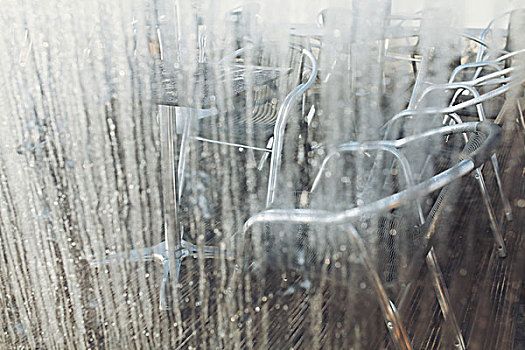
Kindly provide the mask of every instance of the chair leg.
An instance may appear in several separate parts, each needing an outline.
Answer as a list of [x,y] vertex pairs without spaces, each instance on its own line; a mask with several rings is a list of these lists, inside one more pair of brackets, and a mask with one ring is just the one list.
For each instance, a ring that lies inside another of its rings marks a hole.
[[494,170],[495,177],[497,184],[499,193],[503,204],[504,212],[506,216],[508,221],[512,221],[512,211],[510,203],[503,189],[501,170],[499,166],[497,158],[495,154],[493,154],[491,158],[492,166]]
[[[512,211],[510,203],[504,191],[503,187],[501,170],[496,156],[494,153],[491,158],[491,161],[495,176],[497,184],[500,197],[502,201],[505,215],[508,221],[512,221]],[[429,161],[431,157],[429,154],[426,159],[419,175],[418,181],[420,181],[423,174],[429,164]]]
[[356,229],[351,225],[347,225],[347,230],[352,241],[358,249],[359,257],[365,268],[368,276],[375,289],[387,327],[390,333],[392,339],[397,348],[405,350],[412,349],[412,347],[404,326],[395,304],[390,300],[382,283],[369,258],[365,245]]
[[427,155],[424,162],[418,175],[417,181],[420,182],[422,179],[425,172],[430,165],[430,162],[432,158],[431,155]]
[[171,302],[169,289],[173,282],[174,282],[176,287],[179,281],[181,264],[182,264],[182,259],[175,259],[175,269],[173,279],[171,278],[170,259],[165,259],[163,262],[163,275],[161,284],[160,288],[159,303],[159,310],[171,310]]
[[427,265],[431,273],[433,284],[444,320],[451,325],[455,340],[455,348],[460,349],[466,349],[465,343],[458,323],[454,313],[451,307],[450,299],[447,287],[435,255],[434,249],[432,246],[426,257]]
[[498,224],[497,220],[486,186],[483,176],[479,167],[475,171],[474,176],[478,182],[484,203],[486,207],[489,218],[490,225],[497,247],[499,254],[499,256],[503,258],[506,257],[506,249],[504,241],[499,224]]

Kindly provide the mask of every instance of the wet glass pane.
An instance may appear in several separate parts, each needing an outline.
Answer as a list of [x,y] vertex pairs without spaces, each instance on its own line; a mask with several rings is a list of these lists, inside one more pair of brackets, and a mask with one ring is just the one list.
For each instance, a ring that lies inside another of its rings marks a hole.
[[0,4],[0,108],[0,326],[0,348],[39,349],[99,348],[212,349],[520,349],[525,346],[524,250],[525,194],[524,43],[525,11],[518,2],[412,2],[391,0],[313,1],[207,1],[155,0],[32,1],[6,0]]

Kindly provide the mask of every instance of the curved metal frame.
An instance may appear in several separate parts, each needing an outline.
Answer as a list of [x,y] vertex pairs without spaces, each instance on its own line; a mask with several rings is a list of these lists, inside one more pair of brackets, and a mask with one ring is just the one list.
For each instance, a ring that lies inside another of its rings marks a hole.
[[[449,106],[452,106],[460,92],[466,90],[470,92],[474,98],[479,98],[481,94],[473,87],[477,84],[473,81],[472,82],[460,83],[454,83],[433,85],[426,88],[421,94],[414,107],[415,110],[425,97],[426,95],[435,90],[457,90]],[[491,158],[491,162],[498,188],[498,191],[503,204],[505,214],[508,220],[512,221],[512,211],[510,203],[504,192],[501,172],[497,158],[494,153]],[[487,118],[482,103],[480,103],[475,105],[477,112],[479,121],[485,121]],[[487,80],[491,77],[485,76],[475,80],[483,81]],[[481,172],[477,176],[484,182]],[[486,186],[482,185],[482,192],[486,192],[483,189]],[[489,198],[487,193],[482,194],[488,198]],[[493,207],[490,203],[488,206]]]
[[[412,169],[406,157],[397,148],[393,147],[389,144],[386,144],[382,141],[378,141],[374,142],[368,142],[364,143],[354,142],[345,143],[338,146],[337,150],[327,155],[323,161],[311,187],[311,192],[314,192],[318,185],[329,160],[342,152],[363,152],[375,150],[378,151],[384,151],[392,154],[400,163],[404,173],[407,187],[411,187],[415,185]],[[415,199],[418,217],[421,224],[424,224],[425,220],[420,201],[419,199]]]
[[[369,214],[374,214],[390,210],[437,190],[478,168],[493,151],[501,139],[498,126],[485,122],[478,123],[463,123],[431,130],[420,134],[391,141],[370,142],[361,144],[365,149],[369,147],[401,148],[412,142],[433,136],[480,131],[488,133],[485,143],[472,154],[449,169],[405,190],[370,203],[339,212],[331,212],[323,210],[299,209],[267,209],[249,218],[245,223],[243,229],[244,236],[256,223],[330,224],[335,225],[343,225],[354,243],[357,247],[359,256],[375,289],[376,293],[387,327],[394,342],[399,349],[412,349],[405,328],[394,304],[388,297],[377,273],[373,268],[363,242],[356,229],[350,223]],[[452,320],[458,344],[464,348],[464,341],[454,315],[450,310],[450,303],[443,279],[436,273],[433,280],[438,295],[438,299],[445,318]],[[429,268],[439,272],[439,268],[431,251],[428,256],[429,262]],[[354,143],[349,146],[352,150],[358,144]],[[501,245],[498,250],[505,249]]]
[[[322,223],[345,224],[362,216],[374,213],[391,210],[419,197],[426,195],[450,183],[458,178],[468,174],[480,165],[481,160],[467,157],[452,167],[433,177],[402,191],[381,199],[374,202],[335,213],[323,210],[301,209],[288,210],[280,209],[267,209],[253,216],[247,220],[244,226],[245,230],[258,222],[278,222],[313,223]],[[474,132],[479,131],[478,125],[484,125],[490,128],[500,128],[492,123],[484,122],[469,122],[439,128],[427,131],[417,135],[408,136],[404,138],[390,141],[385,139],[384,144],[396,148],[401,148],[412,142],[433,136],[444,136],[456,133]]]
[[[479,160],[474,161],[472,158],[466,158],[454,166],[447,170],[405,190],[368,204],[348,209],[342,212],[334,213],[323,210],[301,209],[296,209],[292,211],[287,210],[271,209],[263,211],[258,214],[253,216],[244,224],[246,228],[257,222],[276,221],[284,221],[300,223],[325,223],[344,224],[364,215],[390,210],[398,207],[410,201],[430,193],[469,173],[483,164],[485,158],[481,164]],[[403,147],[409,143],[428,137],[433,136],[440,135],[444,136],[455,133],[461,133],[478,131],[476,127],[483,124],[492,127],[499,128],[495,125],[488,122],[482,122],[474,123],[471,122],[453,125],[427,131],[420,134],[406,137],[401,139],[390,141],[385,140],[383,144],[398,148]],[[497,248],[501,255],[505,256],[505,245],[501,236],[495,236]]]
[[274,200],[277,176],[281,166],[282,150],[284,139],[284,134],[289,113],[291,108],[296,101],[298,97],[302,95],[310,86],[316,78],[318,70],[318,65],[316,59],[310,51],[303,49],[302,51],[312,64],[312,71],[310,76],[306,83],[298,85],[294,90],[288,94],[280,108],[274,130],[274,136],[272,153],[270,163],[270,169],[266,202],[266,206],[268,207],[272,204]]
[[[388,137],[391,126],[394,122],[401,118],[408,116],[428,114],[451,114],[468,107],[473,106],[493,98],[504,94],[514,88],[520,85],[525,77],[525,73],[517,71],[516,67],[509,67],[506,72],[518,72],[519,74],[511,78],[509,83],[486,93],[482,94],[478,97],[455,105],[442,108],[432,107],[415,110],[416,109],[407,109],[397,114],[388,121],[382,128],[385,133],[386,137]],[[501,75],[503,71],[500,71],[499,74]]]
[[[486,37],[491,30],[492,27],[495,22],[500,19],[511,14],[512,12],[513,11],[508,11],[491,20],[485,29],[481,32],[480,37],[481,40],[485,41]],[[480,62],[483,60],[483,56],[485,52],[486,48],[485,46],[480,44],[479,50],[476,57],[476,62]],[[481,72],[482,71],[479,67],[473,77],[474,79],[478,77]]]
[[[504,61],[510,58],[519,54],[525,53],[525,49],[521,50],[515,51],[501,56],[494,60],[490,61],[469,62],[458,66],[453,70],[449,79],[449,83],[453,83],[457,75],[460,71],[471,68],[482,68],[489,67],[493,68],[498,71],[504,70],[501,66]],[[473,80],[477,79],[477,76],[473,76]]]

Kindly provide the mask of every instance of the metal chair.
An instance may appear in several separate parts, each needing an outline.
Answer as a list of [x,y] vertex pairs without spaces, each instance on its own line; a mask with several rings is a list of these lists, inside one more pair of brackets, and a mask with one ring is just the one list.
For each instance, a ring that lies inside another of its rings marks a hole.
[[[473,132],[482,132],[486,137],[484,142],[476,149],[450,168],[402,191],[372,202],[338,212],[330,212],[325,210],[307,209],[271,209],[263,211],[251,217],[244,225],[243,236],[246,236],[255,224],[284,223],[342,225],[353,243],[358,249],[358,254],[375,289],[383,314],[385,321],[395,345],[400,349],[408,349],[412,348],[403,324],[395,306],[386,294],[385,289],[379,277],[373,268],[369,259],[369,255],[358,232],[351,224],[366,216],[388,211],[425,196],[470,173],[486,162],[501,140],[501,128],[489,122],[479,122],[477,123],[466,123],[443,127],[400,139],[365,142],[360,145],[365,149],[376,149],[383,146],[398,149],[405,147],[410,144],[430,137]],[[436,292],[442,309],[448,311],[443,314],[455,324],[457,340],[460,347],[464,349],[464,342],[454,317],[450,310],[450,303],[447,296],[445,283],[439,273],[439,268],[431,249],[428,259],[429,267],[434,270]]]
[[[445,116],[444,123],[446,123],[447,117],[456,114],[457,119],[461,120],[457,114],[466,108],[472,106],[476,106],[478,119],[482,121],[487,119],[482,103],[491,100],[508,92],[513,88],[519,86],[523,80],[523,76],[518,67],[509,67],[477,78],[471,81],[432,85],[423,90],[417,99],[413,100],[412,109],[406,110],[399,113],[389,120],[385,126],[385,138],[391,137],[394,123],[405,118],[410,118],[427,115]],[[476,178],[479,183],[483,199],[486,205],[493,233],[497,242],[498,246],[503,247],[500,251],[500,256],[505,257],[505,251],[501,231],[489,197],[486,188],[485,182],[481,170],[477,170]],[[418,109],[419,104],[432,92],[437,90],[446,91],[456,91],[448,107],[444,108],[428,108]],[[501,173],[496,156],[492,154],[491,159],[500,196],[503,203],[505,213],[508,220],[512,220],[512,213],[509,201],[504,193],[501,178]],[[474,98],[454,104],[458,95],[458,91],[463,91],[468,90]],[[500,86],[482,94],[477,91],[477,86],[492,83]],[[516,75],[503,79],[499,78],[504,74],[509,74],[514,73]],[[428,156],[424,164],[428,163]],[[507,84],[501,85],[502,81]],[[454,79],[453,75],[450,80]]]
[[123,260],[132,261],[146,261],[157,260],[163,265],[163,275],[160,290],[160,310],[167,310],[171,308],[167,290],[172,282],[178,283],[181,265],[184,259],[192,256],[196,257],[199,253],[204,254],[204,258],[213,258],[228,255],[231,259],[235,257],[217,247],[196,245],[184,239],[184,227],[180,221],[180,201],[182,197],[188,144],[191,140],[216,144],[229,147],[238,147],[270,154],[270,166],[267,189],[266,208],[273,203],[279,170],[282,158],[284,139],[284,134],[290,113],[297,100],[313,83],[317,74],[317,61],[311,52],[304,50],[300,50],[310,62],[311,72],[307,81],[296,86],[286,97],[280,107],[275,119],[270,121],[273,125],[272,142],[266,147],[256,147],[245,144],[240,144],[204,138],[192,134],[192,124],[200,119],[211,117],[208,112],[189,107],[180,107],[169,105],[159,104],[158,114],[161,136],[161,155],[162,167],[161,171],[163,194],[164,240],[155,246],[141,249],[134,249],[125,253],[110,254],[100,259],[96,256],[91,263],[96,266]]

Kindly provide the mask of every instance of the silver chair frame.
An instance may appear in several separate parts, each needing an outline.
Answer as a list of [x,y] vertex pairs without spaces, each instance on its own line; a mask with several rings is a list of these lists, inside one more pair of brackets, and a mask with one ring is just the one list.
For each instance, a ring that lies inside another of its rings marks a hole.
[[[358,247],[359,255],[374,286],[383,314],[384,319],[393,341],[398,349],[412,349],[405,328],[394,304],[388,297],[382,284],[369,259],[364,244],[357,231],[351,224],[362,217],[377,213],[386,212],[433,192],[470,173],[486,161],[487,155],[492,153],[501,140],[501,131],[499,127],[487,122],[465,123],[442,127],[424,132],[420,134],[390,141],[380,141],[380,144],[387,145],[394,148],[401,148],[412,142],[436,135],[446,136],[451,134],[481,131],[488,134],[484,144],[473,153],[450,168],[422,182],[397,193],[370,203],[338,212],[330,212],[325,210],[307,209],[271,209],[265,210],[249,218],[245,223],[243,229],[243,234],[245,237],[255,224],[276,223],[319,224],[342,225],[348,233],[353,243]],[[438,296],[439,302],[445,310],[450,310],[450,303],[443,280],[438,274],[435,278],[436,289],[441,292]],[[460,332],[456,335],[459,346],[464,347],[464,342]],[[429,260],[434,269],[438,268],[431,253]],[[451,312],[447,311],[444,317],[451,318]],[[372,146],[375,142],[363,143]],[[459,332],[456,321],[455,326]]]

